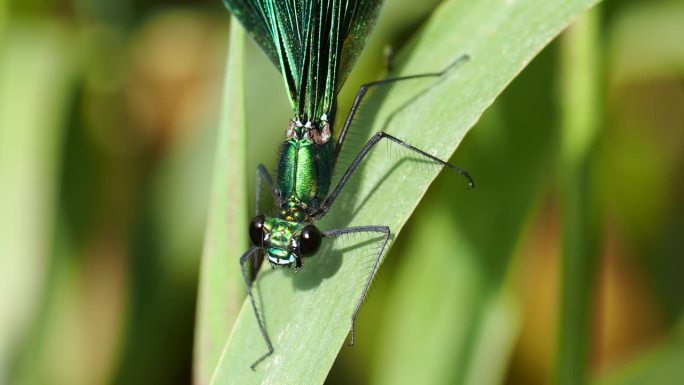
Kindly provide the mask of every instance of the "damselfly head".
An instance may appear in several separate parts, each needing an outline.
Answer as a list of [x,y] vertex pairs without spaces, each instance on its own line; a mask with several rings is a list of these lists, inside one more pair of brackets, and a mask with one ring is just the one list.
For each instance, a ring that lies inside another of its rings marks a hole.
[[264,249],[270,262],[274,265],[298,269],[302,266],[302,257],[314,255],[320,247],[322,239],[322,234],[315,225],[305,225],[299,222],[286,220],[276,217],[266,217],[263,215],[258,215],[251,222],[249,228],[249,235],[253,245]]

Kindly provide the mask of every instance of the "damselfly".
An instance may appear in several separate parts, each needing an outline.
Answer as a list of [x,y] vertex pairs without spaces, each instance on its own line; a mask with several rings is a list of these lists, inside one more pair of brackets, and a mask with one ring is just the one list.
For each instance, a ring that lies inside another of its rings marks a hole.
[[257,167],[257,203],[262,182],[266,183],[275,200],[275,211],[267,216],[259,212],[249,225],[249,235],[253,245],[240,259],[244,279],[257,322],[268,349],[267,353],[252,364],[252,370],[260,362],[273,353],[274,349],[256,305],[252,291],[253,277],[248,266],[251,259],[263,252],[272,266],[286,267],[298,271],[303,265],[303,258],[314,255],[324,239],[352,233],[377,233],[383,237],[370,272],[351,315],[350,343],[354,344],[354,323],[363,299],[376,272],[390,235],[389,226],[371,225],[321,231],[314,224],[327,214],[352,175],[376,144],[383,140],[402,146],[427,160],[465,176],[472,188],[473,182],[467,172],[382,131],[372,137],[351,162],[331,192],[332,177],[341,149],[358,108],[369,89],[405,80],[426,77],[440,77],[442,72],[387,79],[365,84],[359,90],[336,140],[333,133],[338,93],[363,47],[379,13],[382,0],[224,0],[227,7],[282,73],[288,92],[293,115],[287,126],[275,182],[262,164]]

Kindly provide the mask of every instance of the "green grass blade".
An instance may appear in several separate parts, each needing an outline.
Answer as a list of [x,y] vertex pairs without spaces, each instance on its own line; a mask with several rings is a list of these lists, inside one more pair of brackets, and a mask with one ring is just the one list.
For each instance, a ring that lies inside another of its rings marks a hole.
[[246,247],[246,221],[248,221],[245,165],[246,149],[246,130],[244,114],[243,73],[243,55],[244,43],[243,32],[238,22],[233,22],[231,28],[231,34],[225,79],[224,106],[219,129],[215,158],[213,184],[210,198],[208,220],[201,266],[194,359],[195,384],[207,384],[218,362],[219,357],[241,305],[244,289],[238,262],[239,257]]
[[595,165],[594,158],[597,135],[600,126],[599,69],[598,61],[601,50],[598,45],[599,17],[597,10],[588,13],[569,29],[563,40],[562,70],[563,74],[562,95],[561,183],[563,214],[563,234],[561,280],[561,300],[558,355],[555,383],[567,385],[587,383],[591,316],[591,296],[598,257],[598,235],[597,210],[593,189],[592,176]]
[[[577,16],[596,1],[588,0],[553,2],[538,0],[521,0],[506,2],[487,0],[475,2],[446,2],[433,16],[424,30],[419,34],[402,62],[402,74],[431,72],[445,67],[461,54],[468,53],[472,59],[401,113],[388,128],[389,132],[439,157],[447,158],[453,153],[463,137],[497,96],[539,51]],[[255,286],[276,352],[252,373],[248,366],[266,351],[249,304],[244,304],[212,380],[212,384],[319,384],[323,382],[350,328],[349,318],[365,274],[364,266],[373,247],[355,246],[359,239],[348,238],[329,244],[315,257],[307,260],[305,268],[295,276],[289,271],[264,271]],[[438,173],[426,171],[424,163],[403,161],[398,168],[395,159],[375,159],[372,168],[365,169],[356,189],[344,193],[353,203],[336,207],[320,225],[323,229],[372,224],[388,224],[396,236]],[[379,124],[365,133],[369,136],[383,124]],[[386,103],[382,110],[391,110],[390,103]],[[236,262],[240,253],[232,255]]]

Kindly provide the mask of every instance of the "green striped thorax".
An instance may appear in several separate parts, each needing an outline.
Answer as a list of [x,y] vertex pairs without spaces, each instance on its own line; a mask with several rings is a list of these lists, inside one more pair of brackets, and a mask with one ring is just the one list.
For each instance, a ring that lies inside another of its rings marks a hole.
[[[291,211],[292,220],[302,221],[307,219],[298,216],[297,212],[310,212],[318,207],[327,194],[330,186],[334,163],[334,143],[330,126],[327,120],[327,115],[317,122],[302,123],[298,121],[290,121],[281,150],[281,154],[278,166],[277,185],[281,198],[281,210]],[[288,213],[280,212],[281,217],[288,218]]]

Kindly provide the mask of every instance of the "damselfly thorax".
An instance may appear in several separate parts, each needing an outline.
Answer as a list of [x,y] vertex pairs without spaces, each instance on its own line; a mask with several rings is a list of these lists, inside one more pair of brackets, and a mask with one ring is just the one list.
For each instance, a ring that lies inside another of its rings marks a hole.
[[277,175],[277,187],[280,200],[281,218],[298,221],[306,221],[309,214],[317,210],[329,191],[334,164],[334,143],[331,126],[324,115],[322,119],[303,123],[298,120],[291,120],[285,134],[285,139],[282,146]]

